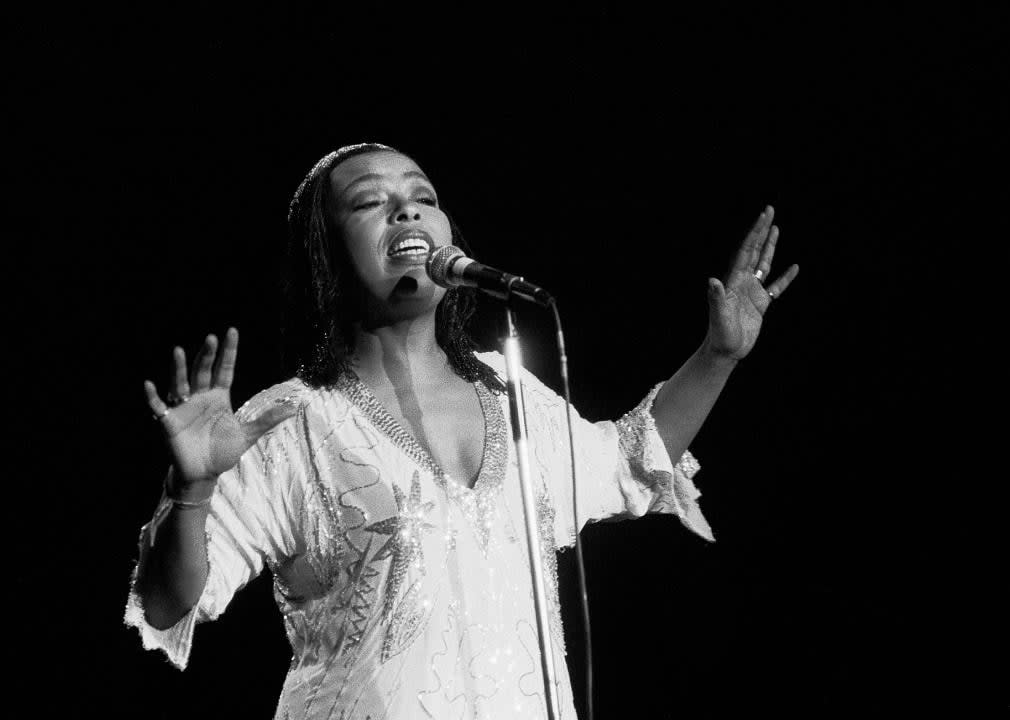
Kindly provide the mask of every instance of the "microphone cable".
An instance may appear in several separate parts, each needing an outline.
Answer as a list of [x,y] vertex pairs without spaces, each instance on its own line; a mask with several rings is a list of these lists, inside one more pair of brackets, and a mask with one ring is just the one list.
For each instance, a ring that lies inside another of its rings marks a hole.
[[572,507],[575,536],[576,557],[584,632],[585,652],[586,699],[587,720],[594,720],[593,689],[592,642],[586,581],[578,515],[576,464],[571,414],[572,405],[570,395],[567,358],[560,316],[556,301],[551,296],[549,306],[553,312],[555,322],[560,370],[566,407],[566,416],[572,475]]

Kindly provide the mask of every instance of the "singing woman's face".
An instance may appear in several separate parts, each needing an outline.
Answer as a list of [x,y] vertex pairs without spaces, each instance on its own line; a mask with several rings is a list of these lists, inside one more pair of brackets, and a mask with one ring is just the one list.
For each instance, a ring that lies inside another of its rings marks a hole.
[[446,291],[430,281],[424,265],[431,250],[452,243],[450,223],[445,213],[440,209],[434,187],[414,161],[399,153],[383,151],[353,156],[331,170],[330,181],[336,225],[341,231],[349,256],[363,287],[365,313],[372,319],[380,322],[410,318],[425,312],[433,312]]

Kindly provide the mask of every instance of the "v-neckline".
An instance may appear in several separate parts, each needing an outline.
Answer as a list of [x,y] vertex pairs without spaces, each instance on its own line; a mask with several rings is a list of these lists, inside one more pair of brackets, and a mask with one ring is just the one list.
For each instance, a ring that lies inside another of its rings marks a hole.
[[481,461],[472,486],[463,483],[442,469],[435,459],[385,406],[365,383],[352,371],[348,371],[337,384],[337,388],[347,396],[368,418],[377,429],[420,466],[429,471],[438,482],[455,491],[451,493],[474,494],[500,487],[507,460],[507,434],[504,417],[499,401],[491,391],[478,381],[473,386],[478,398],[484,420],[484,435]]

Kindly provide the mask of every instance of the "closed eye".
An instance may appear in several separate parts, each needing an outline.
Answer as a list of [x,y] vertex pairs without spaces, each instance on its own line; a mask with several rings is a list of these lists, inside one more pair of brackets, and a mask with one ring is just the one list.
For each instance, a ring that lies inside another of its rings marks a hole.
[[[379,200],[369,200],[371,201],[360,202],[352,207],[353,211],[365,210],[371,208],[377,207],[381,205],[383,201]],[[429,196],[424,196],[415,199],[416,202],[437,208],[438,204],[437,198]]]

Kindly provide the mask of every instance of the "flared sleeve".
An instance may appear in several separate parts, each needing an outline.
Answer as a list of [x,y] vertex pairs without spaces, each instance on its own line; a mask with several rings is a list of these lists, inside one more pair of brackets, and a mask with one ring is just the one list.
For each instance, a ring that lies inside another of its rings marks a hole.
[[[663,383],[658,383],[637,406],[616,421],[587,422],[573,407],[572,417],[578,492],[579,531],[588,522],[640,517],[648,513],[674,514],[685,527],[706,540],[714,543],[713,533],[698,504],[701,493],[693,483],[701,465],[688,449],[673,463],[657,430],[651,406]],[[530,373],[524,373],[524,385],[530,431],[533,454],[541,468],[553,506],[555,543],[558,548],[571,547],[575,542],[576,525],[572,505],[572,480],[564,400]]]
[[700,463],[689,450],[685,450],[677,462],[673,463],[659,434],[651,411],[653,403],[664,383],[657,383],[638,406],[619,419],[616,424],[621,454],[629,466],[621,481],[627,514],[639,516],[649,512],[675,514],[687,528],[711,542],[715,541],[714,535],[697,502],[701,494],[692,480],[700,469]]
[[[293,462],[297,419],[288,419],[266,434],[243,455],[236,467],[220,476],[213,493],[205,528],[208,562],[208,577],[201,596],[195,606],[171,628],[159,630],[148,623],[136,583],[157,537],[158,528],[172,508],[172,502],[163,495],[151,521],[142,528],[139,541],[138,559],[132,575],[124,623],[138,629],[144,648],[162,650],[173,665],[180,669],[186,668],[191,649],[194,628],[197,623],[216,619],[225,609],[236,592],[261,572],[265,563],[278,564],[295,553],[300,541],[293,520],[297,515],[301,470],[298,462]],[[272,404],[298,398],[299,386],[290,381],[260,393],[236,412],[242,422],[256,417]]]

